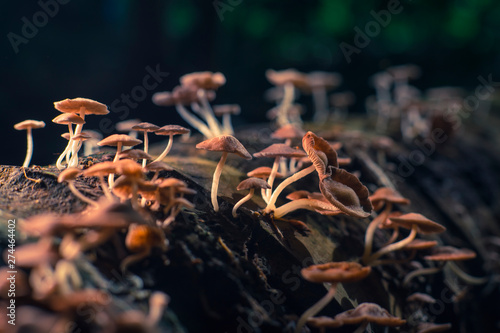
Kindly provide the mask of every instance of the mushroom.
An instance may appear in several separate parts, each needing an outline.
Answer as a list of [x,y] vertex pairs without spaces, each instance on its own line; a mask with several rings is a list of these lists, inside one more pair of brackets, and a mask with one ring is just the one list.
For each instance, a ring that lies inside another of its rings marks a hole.
[[82,173],[82,171],[76,168],[68,168],[60,173],[58,177],[58,183],[67,182],[68,186],[72,193],[76,196],[81,200],[91,205],[96,208],[99,207],[99,204],[93,200],[90,199],[85,196],[79,191],[76,188],[74,182],[77,177]]
[[114,201],[115,199],[111,193],[109,189],[109,185],[104,182],[104,176],[108,176],[116,172],[116,166],[113,162],[108,161],[102,162],[94,165],[83,171],[83,175],[86,177],[92,177],[94,176],[99,178],[103,192],[109,200]]
[[240,105],[235,104],[226,104],[222,105],[214,105],[213,107],[214,115],[222,117],[222,134],[234,135],[234,131],[233,127],[231,123],[231,115],[239,115],[241,111]]
[[[148,154],[149,146],[148,148],[149,143],[148,138],[148,132],[154,132],[161,128],[160,127],[151,123],[146,122],[142,122],[132,127],[132,130],[137,131],[142,131],[144,135],[144,152]],[[142,167],[145,167],[147,159],[143,159],[142,163]]]
[[[305,134],[305,132],[295,124],[288,124],[281,127],[272,133],[271,134],[271,138],[279,139],[283,139],[286,145],[291,146],[292,140],[295,139],[301,139]],[[289,164],[289,173],[295,173],[297,170],[296,166],[296,162],[299,158],[291,158]],[[280,171],[285,174],[287,173],[287,169],[285,160],[281,159],[280,167]]]
[[181,135],[186,134],[190,132],[190,130],[181,126],[175,125],[167,125],[162,127],[155,131],[156,136],[157,135],[167,135],[169,136],[169,140],[167,145],[165,149],[153,162],[157,162],[163,160],[167,155],[171,149],[173,142],[173,136],[176,135]]
[[308,88],[312,91],[315,110],[313,121],[319,123],[326,122],[328,118],[328,107],[327,90],[331,90],[337,88],[342,81],[341,75],[337,73],[332,73],[320,71],[316,71],[307,74]]
[[[140,185],[148,185],[143,183],[143,170],[139,164],[131,160],[126,159],[114,162],[116,168],[116,172],[122,175],[120,185],[129,186],[131,191],[131,201],[133,209],[138,209],[138,189]],[[116,183],[112,189],[119,187]]]
[[354,309],[348,310],[337,315],[333,318],[324,317],[312,318],[308,321],[308,324],[318,327],[338,328],[344,325],[362,325],[354,332],[357,333],[365,332],[368,323],[374,323],[381,326],[392,327],[401,326],[405,324],[406,320],[393,316],[386,310],[374,303],[369,303],[365,302],[360,304]]
[[56,166],[59,170],[63,170],[62,162],[65,157],[68,156],[72,146],[72,140],[73,132],[72,125],[74,124],[79,125],[77,124],[83,125],[85,122],[83,118],[75,114],[71,113],[63,113],[53,119],[52,122],[59,124],[66,125],[68,126],[69,140],[67,145],[65,149],[58,158],[56,162]]
[[[107,106],[103,104],[93,100],[85,98],[75,98],[73,99],[67,99],[60,101],[54,103],[54,107],[59,111],[65,113],[71,113],[78,114],[84,121],[86,115],[92,114],[99,115],[105,115],[109,113]],[[76,154],[75,160],[78,161],[78,153],[77,146],[73,141],[72,145],[72,149],[71,154],[73,158]],[[83,124],[77,124],[75,130],[74,135],[77,135],[81,133],[83,128]]]
[[25,168],[29,167],[33,152],[33,144],[32,129],[44,128],[46,124],[42,121],[32,120],[25,120],[14,125],[15,130],[26,130],[27,132],[27,149],[26,156],[23,165],[24,169]]
[[249,190],[249,194],[244,197],[237,202],[234,206],[232,212],[233,217],[236,218],[237,214],[236,212],[239,207],[253,197],[255,189],[266,189],[271,188],[269,184],[264,180],[259,178],[252,177],[244,180],[237,186],[237,190]]
[[125,133],[134,138],[137,139],[137,131],[133,131],[132,127],[141,123],[141,120],[137,119],[128,119],[130,120],[125,120],[117,123],[115,124],[115,128],[118,132]]
[[228,153],[233,153],[239,156],[248,160],[252,159],[252,157],[241,143],[234,137],[230,135],[223,135],[206,140],[196,145],[196,149],[202,149],[210,151],[221,151],[222,155],[220,160],[214,172],[212,185],[211,192],[211,198],[215,213],[219,211],[219,206],[217,200],[217,195],[220,176],[227,157]]
[[[73,144],[76,144],[76,150],[79,151],[84,141],[86,141],[92,137],[84,132],[80,133],[72,136],[70,140],[73,141]],[[78,155],[73,155],[70,160],[68,164],[68,167],[75,167],[79,166]]]
[[124,159],[139,160],[144,159],[149,160],[153,160],[153,157],[147,153],[146,154],[143,150],[135,149],[127,149],[127,150],[120,152],[118,156],[118,159]]
[[101,133],[97,131],[91,130],[86,130],[81,132],[84,133],[90,136],[90,138],[83,143],[84,147],[84,155],[87,156],[94,154],[95,150],[98,149],[97,143],[101,140],[103,139],[103,137]]
[[317,283],[329,283],[331,285],[326,295],[302,314],[298,321],[294,333],[300,333],[303,327],[309,319],[318,313],[334,298],[336,291],[336,287],[338,283],[355,282],[364,279],[371,273],[371,267],[364,267],[358,263],[350,262],[332,262],[328,263],[310,266],[301,270],[301,274],[303,278],[310,282]]
[[136,253],[125,258],[120,265],[122,272],[125,272],[130,265],[150,255],[153,247],[158,247],[162,249],[162,251],[166,251],[168,243],[161,228],[150,225],[131,223],[125,241],[125,245],[129,251]]
[[159,173],[162,171],[173,171],[173,168],[171,167],[167,164],[161,161],[154,161],[148,164],[147,164],[144,170],[150,172],[156,172],[151,180],[151,181],[155,181],[159,177]]
[[[268,167],[259,167],[247,173],[248,178],[249,177],[253,177],[260,178],[267,181],[272,171],[272,168]],[[266,203],[267,205],[268,199],[266,195],[265,189],[261,189],[261,195],[263,199]],[[275,176],[275,178],[282,178],[283,176],[281,173],[277,172]]]

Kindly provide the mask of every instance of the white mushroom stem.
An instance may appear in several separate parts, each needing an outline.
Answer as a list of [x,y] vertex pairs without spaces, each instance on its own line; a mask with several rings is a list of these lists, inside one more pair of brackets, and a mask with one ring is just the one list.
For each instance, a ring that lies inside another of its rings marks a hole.
[[215,213],[219,211],[219,207],[217,199],[217,195],[219,182],[222,170],[227,158],[228,152],[223,152],[223,153],[214,173],[211,191],[211,198]]
[[468,274],[461,270],[456,263],[452,261],[448,261],[446,264],[458,277],[468,284],[477,285],[486,283],[489,279],[486,277],[475,277]]
[[73,194],[81,200],[91,205],[96,208],[99,207],[98,203],[85,196],[75,188],[74,181],[70,180],[67,181],[68,185],[68,186]]
[[32,156],[33,152],[33,145],[32,130],[29,126],[27,129],[27,149],[26,156],[23,165],[24,168],[30,167],[29,166]]
[[266,199],[269,200],[271,196],[273,184],[278,170],[279,163],[281,159],[280,155],[275,158],[267,183],[271,187],[265,191]]
[[165,293],[159,292],[154,292],[149,299],[149,312],[147,316],[146,323],[147,321],[149,327],[155,327],[160,321],[162,317],[166,307],[168,306],[169,301],[169,297]]
[[115,200],[113,195],[112,194],[109,189],[109,187],[104,180],[104,179],[103,175],[98,175],[103,192],[107,198],[111,201],[113,201]]
[[[162,154],[157,157],[152,163],[160,161],[164,159],[170,151],[172,147],[173,143],[173,134],[170,134],[169,136],[169,140],[167,145],[165,149],[162,153]],[[156,177],[156,174],[155,175]]]
[[367,229],[365,233],[365,246],[363,255],[361,259],[363,263],[367,262],[372,252],[373,242],[373,238],[378,226],[386,220],[389,214],[392,209],[392,203],[388,202],[385,208],[377,217],[372,220]]
[[[78,154],[72,156],[68,164],[68,167],[77,167],[79,163],[78,156]],[[79,140],[74,140],[74,141],[77,145],[77,149],[76,147],[77,152],[79,151],[83,143],[83,141]]]
[[411,272],[405,276],[402,284],[403,286],[407,286],[412,279],[418,276],[435,274],[441,271],[443,267],[433,267],[431,268],[424,268],[415,270]]
[[290,121],[288,118],[288,111],[291,106],[294,99],[294,86],[292,83],[288,82],[284,85],[283,90],[284,88],[284,94],[283,99],[280,104],[279,107],[277,118],[277,122],[280,127],[290,123]]
[[199,110],[201,114],[206,121],[210,129],[214,134],[216,136],[222,135],[222,131],[220,123],[217,120],[207,98],[206,91],[203,89],[198,89],[197,94],[200,100],[202,106]]
[[[149,150],[148,144],[149,146],[148,133],[147,131],[143,131],[144,133],[144,151],[147,155]],[[143,159],[142,162],[142,167],[144,168],[146,166],[147,160],[148,159]]]
[[298,199],[287,203],[274,210],[274,218],[280,218],[289,213],[290,212],[300,209],[305,209],[313,211],[318,210],[338,211],[340,213],[337,207],[327,203],[319,200],[309,199],[304,198],[302,199]]
[[223,130],[223,134],[230,135],[234,135],[234,130],[231,121],[231,115],[230,113],[226,113],[222,115]]
[[[118,142],[117,145],[117,149],[113,162],[117,162],[119,159],[119,154],[121,153],[122,149],[122,142]],[[114,178],[115,174],[113,173],[108,176],[108,182],[109,188],[112,188],[114,184]]]
[[212,138],[215,136],[206,124],[205,124],[200,120],[189,112],[184,106],[180,104],[176,104],[176,109],[178,113],[184,120],[201,133],[207,138]]
[[70,136],[68,143],[65,149],[58,158],[56,162],[56,167],[60,170],[62,170],[64,168],[62,164],[62,160],[66,157],[67,159],[67,163],[69,163],[68,157],[71,149],[72,147],[73,139],[72,141],[73,134],[72,125],[70,124],[68,124],[68,129]]
[[255,189],[254,188],[250,188],[250,192],[244,197],[237,202],[234,206],[232,212],[233,217],[236,218],[237,216],[237,209],[243,204],[248,201],[253,197]]
[[315,171],[315,168],[313,164],[305,169],[302,170],[287,178],[274,190],[264,211],[269,214],[272,211],[276,210],[275,204],[279,195],[283,190],[287,186],[300,179]]
[[315,111],[313,119],[314,122],[318,123],[327,121],[328,117],[328,102],[327,98],[326,89],[322,86],[315,86],[312,90],[313,99],[315,108]]
[[410,234],[404,239],[400,241],[386,246],[382,248],[369,257],[367,261],[368,263],[372,262],[376,260],[382,256],[388,253],[398,250],[402,248],[414,240],[417,234],[418,228],[416,225],[413,225]]
[[[78,161],[78,152],[81,146],[77,142],[73,141],[72,146],[72,150],[71,152],[72,158],[76,158],[76,161]],[[77,124],[76,128],[75,129],[74,135],[77,135],[81,133],[83,128],[83,124]],[[83,108],[81,108],[80,114],[79,114],[82,119],[85,120],[85,109]]]
[[318,313],[327,305],[331,302],[334,297],[336,292],[336,288],[337,284],[332,284],[325,296],[324,296],[316,303],[304,312],[299,319],[296,327],[294,333],[301,333],[302,329],[305,325],[308,319],[314,316]]

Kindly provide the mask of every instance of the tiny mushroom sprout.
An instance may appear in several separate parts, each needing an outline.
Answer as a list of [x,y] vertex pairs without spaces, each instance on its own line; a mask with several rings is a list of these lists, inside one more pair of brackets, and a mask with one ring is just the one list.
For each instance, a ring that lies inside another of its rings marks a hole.
[[[54,107],[59,111],[65,113],[73,113],[79,115],[84,121],[86,115],[94,114],[97,115],[105,115],[109,113],[106,105],[90,99],[84,98],[80,98],[69,99],[61,100],[63,101],[54,102]],[[72,145],[72,149],[71,153],[72,157],[76,155],[75,160],[78,161],[78,154],[77,145],[73,141]],[[81,133],[83,128],[83,124],[77,124],[76,129],[75,127],[74,135],[77,135]]]
[[71,147],[73,142],[72,141],[73,131],[72,124],[81,125],[85,124],[85,120],[81,117],[75,114],[71,113],[63,113],[53,119],[52,122],[59,124],[68,126],[69,141],[65,149],[58,158],[56,162],[56,166],[59,170],[63,170],[62,162],[65,157],[70,153]]
[[348,310],[337,315],[333,318],[324,317],[312,318],[307,322],[312,326],[324,328],[337,328],[346,325],[362,325],[354,332],[357,333],[365,332],[368,323],[373,323],[379,325],[389,327],[395,327],[405,325],[406,320],[393,316],[385,309],[374,303],[361,303],[354,309]]
[[67,182],[68,186],[73,194],[83,201],[91,205],[96,208],[99,207],[98,203],[88,198],[81,193],[75,186],[74,182],[77,177],[82,173],[82,171],[76,168],[68,168],[60,173],[58,177],[58,183]]
[[32,120],[26,120],[21,122],[14,125],[15,130],[26,130],[27,132],[27,149],[26,156],[23,165],[24,169],[25,168],[29,167],[31,160],[33,152],[33,144],[32,129],[44,128],[46,124],[42,121]]
[[268,183],[264,180],[259,178],[252,177],[244,180],[237,186],[237,190],[249,190],[249,194],[237,202],[234,206],[232,212],[233,217],[237,218],[237,209],[243,204],[252,198],[254,194],[255,189],[266,189],[271,188]]
[[340,74],[336,73],[332,73],[320,71],[316,71],[307,74],[308,86],[308,90],[312,91],[315,110],[313,121],[319,123],[327,121],[329,112],[328,111],[328,107],[327,90],[331,90],[336,88],[342,83],[342,78]]
[[222,117],[222,124],[223,134],[234,135],[234,130],[231,121],[231,115],[239,115],[241,111],[240,105],[234,104],[225,104],[223,105],[214,105],[213,107],[214,115]]
[[239,156],[248,160],[252,159],[252,157],[242,144],[234,137],[230,135],[223,135],[206,140],[197,144],[196,147],[198,149],[202,149],[210,151],[217,151],[222,152],[221,158],[215,170],[213,177],[211,192],[211,198],[215,213],[219,211],[219,206],[217,200],[217,196],[219,181],[223,167],[227,158],[228,153],[233,153]]
[[153,162],[157,162],[163,160],[171,150],[173,143],[173,136],[176,135],[181,135],[186,134],[190,132],[190,130],[181,126],[177,125],[167,125],[162,127],[155,131],[155,134],[158,135],[169,136],[168,144],[167,145],[165,149]]
[[[148,154],[149,146],[148,148],[149,143],[148,136],[148,132],[154,132],[161,128],[160,127],[151,123],[146,122],[142,122],[132,127],[132,130],[136,131],[140,131],[143,132],[144,136],[144,152]],[[146,164],[146,159],[143,159],[142,164],[143,168]]]
[[386,254],[400,249],[404,247],[414,240],[417,234],[417,233],[424,234],[436,234],[444,232],[447,228],[431,220],[420,214],[414,213],[409,213],[399,216],[389,217],[391,222],[397,224],[399,227],[411,229],[410,234],[403,240],[385,246],[367,258],[365,264],[371,263]]
[[157,247],[164,251],[166,251],[168,243],[161,228],[150,225],[131,223],[125,241],[125,245],[129,251],[136,253],[125,258],[120,265],[122,272],[125,272],[130,265],[150,255],[153,247]]
[[324,297],[304,312],[297,322],[295,333],[300,333],[308,319],[320,312],[327,304],[331,302],[335,295],[337,283],[354,282],[364,279],[371,273],[371,267],[365,267],[357,263],[351,262],[331,262],[323,264],[313,265],[302,269],[301,272],[302,277],[308,281],[315,283],[327,283],[332,284]]

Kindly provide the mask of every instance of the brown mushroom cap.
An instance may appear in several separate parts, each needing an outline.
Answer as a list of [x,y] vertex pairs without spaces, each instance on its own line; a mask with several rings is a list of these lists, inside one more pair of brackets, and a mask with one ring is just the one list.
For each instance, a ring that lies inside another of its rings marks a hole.
[[76,168],[67,168],[59,174],[58,178],[58,182],[60,183],[66,181],[71,181],[76,179],[82,172],[80,169]]
[[431,220],[420,214],[416,213],[410,213],[395,217],[388,218],[394,223],[401,227],[410,229],[415,224],[419,233],[424,234],[428,234],[443,233],[446,229],[445,227]]
[[203,72],[196,72],[184,75],[180,79],[181,84],[184,86],[193,86],[200,89],[211,90],[215,90],[226,83],[226,78],[222,73],[218,72],[214,73],[209,71]]
[[407,321],[398,317],[392,316],[389,312],[378,305],[373,303],[361,303],[354,309],[346,311],[335,316],[334,320],[340,323],[340,326],[345,325],[353,325],[360,324],[366,322],[374,323],[379,325],[392,327],[404,325]]
[[125,240],[125,244],[128,249],[133,252],[141,252],[145,250],[154,246],[161,247],[165,247],[166,243],[164,233],[162,229],[158,227],[142,224],[130,224],[128,232]]
[[253,158],[252,157],[242,144],[233,136],[229,135],[221,135],[201,142],[196,145],[196,149],[202,149],[210,151],[220,151],[224,152],[233,153],[239,156],[248,160]]
[[105,138],[96,144],[99,146],[117,146],[119,142],[120,144],[121,142],[123,146],[129,146],[129,147],[137,145],[143,142],[141,141],[143,140],[136,139],[128,135],[122,134],[114,134]]
[[[272,169],[273,168],[267,167],[259,167],[247,173],[247,176],[250,177],[263,178],[267,178],[270,176]],[[277,172],[275,177],[278,178],[282,178],[283,176],[281,173]]]
[[132,126],[132,130],[137,131],[150,132],[154,132],[160,129],[160,127],[154,124],[147,122],[143,122]]
[[216,116],[221,116],[225,114],[238,115],[239,115],[241,111],[241,107],[239,105],[235,104],[225,104],[223,105],[214,105],[213,107],[213,111]]
[[305,190],[298,190],[293,192],[292,192],[287,195],[286,198],[293,201],[294,200],[309,198],[310,192]]
[[293,148],[285,144],[276,143],[278,144],[273,144],[259,152],[252,154],[256,158],[267,157],[272,158],[279,157],[279,156],[291,158],[291,157],[298,158],[306,156],[306,155],[301,149]]
[[25,130],[29,128],[34,129],[43,128],[45,127],[45,123],[43,121],[31,120],[25,120],[14,125],[14,128],[17,130]]
[[91,177],[98,176],[100,175],[105,176],[109,174],[116,173],[116,164],[110,161],[107,161],[96,164],[95,164],[88,168],[83,171],[83,175],[86,177]]
[[306,75],[294,69],[290,69],[279,71],[277,71],[270,69],[265,72],[267,80],[274,85],[279,86],[285,85],[287,83],[292,83],[296,87],[300,89],[309,89],[309,83]]
[[147,153],[146,154],[143,150],[135,149],[128,149],[118,154],[118,158],[121,159],[136,159],[136,160],[140,159],[153,160],[153,157]]
[[366,267],[354,262],[332,262],[328,263],[310,266],[301,270],[301,274],[305,280],[315,283],[334,283],[353,282],[361,280],[367,277],[371,271],[371,267]]
[[325,174],[328,166],[338,167],[337,153],[336,152],[327,141],[320,137],[309,131],[304,136],[302,140],[302,145],[308,156],[314,165],[319,175]]
[[399,204],[409,204],[410,200],[403,197],[396,191],[393,189],[387,187],[383,187],[378,189],[369,197],[372,203],[372,204],[376,205],[380,202],[389,202]]
[[161,161],[155,161],[157,162],[152,162],[146,165],[144,168],[145,171],[150,171],[154,172],[159,171],[171,171],[174,169],[167,164]]
[[179,135],[186,134],[190,132],[190,130],[181,126],[177,125],[167,125],[162,127],[155,131],[156,136],[157,135],[165,135],[163,136],[170,135]]
[[70,133],[66,132],[66,133],[61,134],[61,137],[67,140],[70,140]]
[[443,332],[451,329],[452,327],[453,326],[449,323],[442,324],[428,323],[419,323],[416,329],[416,333],[432,333]]
[[125,159],[114,162],[116,168],[116,172],[123,175],[130,176],[128,177],[142,178],[143,174],[143,171],[141,165],[131,160]]
[[436,303],[436,299],[431,296],[427,294],[417,292],[407,297],[406,301],[409,302],[418,302],[427,303],[431,304]]
[[434,261],[457,261],[468,260],[472,259],[476,257],[476,253],[469,249],[460,249],[449,246],[441,246],[434,248],[431,255],[424,256],[424,259]]
[[252,188],[255,189],[271,189],[271,188],[267,182],[262,179],[253,177],[241,181],[237,187],[237,191],[250,189]]
[[103,104],[93,100],[85,98],[76,98],[72,99],[67,99],[60,101],[54,103],[54,107],[59,111],[66,113],[79,113],[83,112],[86,114],[105,115],[109,113],[107,106]]
[[286,124],[275,131],[271,134],[271,138],[280,139],[290,139],[301,138],[305,135],[305,131],[293,124]]
[[171,178],[162,179],[158,186],[161,189],[172,187],[186,187],[187,185],[185,182],[179,179],[173,177],[169,177]]
[[117,131],[122,132],[129,132],[131,131],[133,126],[140,124],[142,122],[138,119],[129,119],[131,120],[127,120],[116,123],[115,127]]
[[85,120],[79,116],[75,114],[71,113],[63,113],[52,119],[52,122],[59,124],[65,125],[72,124],[85,124]]
[[82,132],[78,134],[73,136],[72,139],[76,141],[85,141],[91,139],[92,137],[88,134],[84,132]]
[[402,248],[401,250],[422,250],[431,248],[437,246],[438,242],[436,241],[425,240],[419,239],[415,239],[409,243]]
[[[161,106],[169,106],[179,104],[184,105],[188,105],[194,102],[199,102],[199,97],[197,93],[197,88],[192,86],[177,86],[170,92],[158,92],[153,95],[152,100],[156,105]],[[212,91],[207,91],[206,93],[207,99],[210,101],[215,98],[215,93]]]

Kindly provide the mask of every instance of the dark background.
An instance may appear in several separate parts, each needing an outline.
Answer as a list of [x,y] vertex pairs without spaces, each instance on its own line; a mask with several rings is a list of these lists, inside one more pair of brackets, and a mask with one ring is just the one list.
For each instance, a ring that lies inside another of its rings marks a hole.
[[[11,126],[25,119],[44,120],[48,127],[35,132],[35,151],[32,164],[50,164],[64,148],[66,142],[58,136],[66,130],[50,121],[59,114],[51,103],[65,98],[84,97],[97,100],[109,106],[123,94],[129,94],[134,87],[141,85],[148,66],[170,73],[146,98],[126,114],[112,108],[108,118],[113,122],[126,118],[138,118],[161,125],[172,124],[187,125],[177,115],[173,108],[160,108],[151,103],[151,96],[156,91],[171,90],[183,74],[195,71],[221,71],[227,76],[227,84],[219,90],[215,103],[239,103],[242,107],[242,115],[235,121],[236,125],[265,121],[265,113],[272,105],[262,100],[263,93],[270,85],[263,74],[267,68],[282,69],[293,67],[302,71],[323,70],[340,72],[345,77],[341,90],[349,89],[356,93],[358,100],[354,110],[363,112],[364,98],[372,92],[367,80],[370,75],[391,65],[414,63],[422,67],[423,76],[412,84],[420,88],[447,85],[462,86],[470,90],[478,84],[477,76],[491,74],[500,81],[500,63],[499,58],[500,2],[492,0],[401,1],[402,12],[391,16],[391,20],[348,64],[339,47],[341,41],[353,45],[356,27],[364,30],[366,23],[374,20],[369,12],[387,9],[387,1],[310,0],[306,1],[276,0],[221,0],[219,4],[229,6],[220,18],[212,0],[142,1],[120,0],[65,0],[66,4],[58,4],[58,12],[43,23],[41,3],[53,3],[57,0],[28,1],[24,0],[4,3],[0,15],[2,41],[0,135],[3,148],[0,163],[20,165],[24,159],[26,139],[24,132],[15,131]],[[19,45],[17,54],[7,36],[22,36],[23,18],[33,23],[34,17],[42,20],[38,32]],[[89,116],[85,128],[99,129],[99,116]]]

